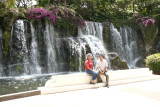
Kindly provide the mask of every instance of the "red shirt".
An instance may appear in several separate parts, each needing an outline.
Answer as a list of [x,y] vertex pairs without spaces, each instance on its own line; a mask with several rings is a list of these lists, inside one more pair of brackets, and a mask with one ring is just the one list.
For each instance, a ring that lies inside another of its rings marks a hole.
[[89,66],[92,70],[93,68],[93,61],[91,60],[92,61],[86,60],[85,63],[85,70],[87,70],[88,69],[86,65],[89,64]]

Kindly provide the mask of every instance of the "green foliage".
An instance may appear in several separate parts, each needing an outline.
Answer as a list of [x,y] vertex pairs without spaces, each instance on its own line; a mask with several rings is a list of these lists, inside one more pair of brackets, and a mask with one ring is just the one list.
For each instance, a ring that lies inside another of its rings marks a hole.
[[[105,20],[109,20],[113,23],[118,27],[122,25],[130,23],[131,24],[128,20],[131,17],[135,14],[137,14],[141,16],[155,16],[155,15],[160,13],[160,9],[159,4],[160,6],[160,0],[36,0],[37,2],[37,6],[42,7],[52,6],[52,5],[56,6],[60,6],[68,8],[74,10],[81,16],[86,20],[98,22],[104,22]],[[20,7],[20,2],[26,9],[26,6],[24,5],[31,4],[31,3],[33,0],[28,0],[24,2],[25,1],[19,0],[6,0],[5,2],[0,4],[0,5],[3,4],[1,7],[13,8]],[[64,22],[60,24],[67,24]],[[3,12],[3,10],[0,11]]]
[[23,8],[2,8],[1,11],[0,18],[1,20],[0,21],[3,31],[11,30],[12,25],[15,20],[19,18],[26,18],[25,15],[26,10]]
[[11,34],[11,31],[13,23],[16,19],[22,18],[26,18],[25,15],[26,10],[23,8],[7,8],[4,4],[0,3],[1,6],[3,6],[3,8],[0,8],[1,13],[0,16],[0,24],[2,28],[4,37],[5,37],[4,47],[5,49],[5,53],[7,56],[8,52],[8,42],[10,38]]
[[8,55],[8,42],[10,38],[10,32],[4,32],[3,34],[5,38],[4,44],[5,48],[5,54]]
[[160,53],[156,53],[158,54],[154,54],[147,57],[145,61],[146,62],[146,66],[150,68],[149,69],[153,71],[153,74],[159,74],[160,72]]
[[[149,16],[154,18],[158,20],[155,21],[157,21],[160,19],[156,16],[159,14],[160,14],[160,9],[159,4],[160,6],[160,0],[35,0],[37,3],[37,5],[33,7],[35,7],[47,9],[50,7],[56,6],[61,7],[65,7],[66,9],[70,9],[74,11],[75,11],[75,13],[81,16],[85,20],[99,22],[104,22],[107,20],[108,20],[114,24],[117,27],[128,24],[134,26],[135,22],[135,20],[130,20],[135,14],[139,16],[143,16],[144,17]],[[33,0],[26,0],[28,1],[20,0],[7,0],[4,2],[0,3],[0,10],[2,13],[0,16],[4,16],[4,15],[6,12],[6,10],[8,14],[10,8],[22,7],[27,8],[31,5]],[[66,23],[65,17],[61,17],[60,24],[64,25],[68,25],[68,23]],[[10,19],[12,15],[7,15],[8,19]],[[4,21],[8,22],[7,18],[6,20],[5,18]],[[22,12],[21,12],[22,14],[24,13]],[[65,12],[64,15],[66,14]]]
[[6,0],[5,3],[6,7],[10,8],[14,8],[16,4],[16,0]]

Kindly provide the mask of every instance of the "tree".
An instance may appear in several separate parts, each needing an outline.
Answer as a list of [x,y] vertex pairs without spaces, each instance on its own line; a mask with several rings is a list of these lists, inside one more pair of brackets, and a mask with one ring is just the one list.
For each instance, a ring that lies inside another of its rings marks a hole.
[[34,0],[17,0],[16,3],[16,7],[19,7],[17,8],[22,7],[26,8],[32,5],[33,1]]
[[7,0],[5,1],[6,7],[10,8],[14,8],[16,4],[16,0]]

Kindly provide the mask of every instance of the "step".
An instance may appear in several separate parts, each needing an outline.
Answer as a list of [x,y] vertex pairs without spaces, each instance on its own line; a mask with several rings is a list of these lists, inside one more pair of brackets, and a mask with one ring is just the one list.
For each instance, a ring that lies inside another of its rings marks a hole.
[[[92,78],[91,75],[87,74],[84,72],[82,73],[75,73],[71,74],[61,75],[52,76],[50,80],[46,82],[45,87],[49,88],[60,87],[68,86],[77,85],[88,84]],[[147,76],[151,76],[152,74],[152,72],[147,68],[140,68],[142,69],[137,69],[125,70],[109,71],[108,73],[110,81],[115,80],[120,80],[134,78]],[[105,82],[106,82],[105,76],[103,75],[101,75],[101,77],[104,83]]]
[[[90,79],[91,81],[91,76],[85,73],[77,73],[73,74],[63,75],[56,76],[52,76],[52,77],[45,85],[45,87],[40,87],[37,89],[41,90],[41,94],[50,94],[62,92],[72,91],[86,89],[96,88],[105,86],[105,78],[106,77],[102,76],[102,79],[104,83],[98,83],[94,85],[90,84],[89,83]],[[108,74],[110,78],[110,86],[112,86],[124,84],[136,82],[145,81],[149,80],[160,79],[160,76],[154,75],[152,75],[152,72],[145,68],[146,69],[142,69],[126,70],[112,71],[108,72]]]
[[[98,83],[94,85],[93,84],[89,84],[75,85],[71,86],[57,87],[51,88],[41,87],[38,89],[42,91],[41,92],[42,95],[47,94],[51,94],[63,92],[73,91],[80,90],[89,89],[103,87],[105,86],[105,83]],[[119,85],[132,83],[137,82],[139,82],[153,80],[160,79],[160,76],[147,76],[143,77],[139,77],[130,79],[118,80],[110,81],[109,86],[114,86]]]

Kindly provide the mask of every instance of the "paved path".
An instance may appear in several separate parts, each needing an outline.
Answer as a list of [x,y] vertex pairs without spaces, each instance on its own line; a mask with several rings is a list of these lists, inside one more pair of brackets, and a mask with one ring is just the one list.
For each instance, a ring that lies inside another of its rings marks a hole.
[[24,98],[8,101],[0,102],[0,107],[160,107],[160,87],[159,82],[160,84],[160,79],[156,80],[153,80],[141,82],[113,86],[109,88],[103,87],[95,89],[90,89],[75,91],[60,93],[45,95],[41,95]]

